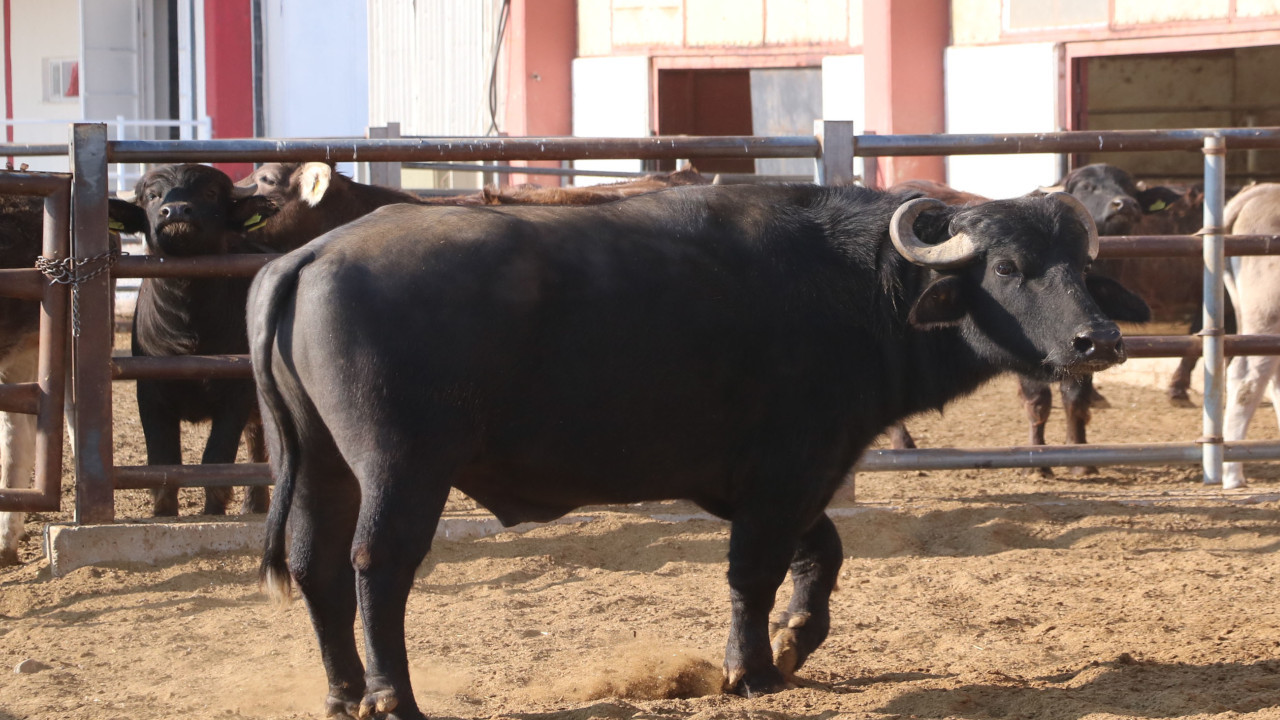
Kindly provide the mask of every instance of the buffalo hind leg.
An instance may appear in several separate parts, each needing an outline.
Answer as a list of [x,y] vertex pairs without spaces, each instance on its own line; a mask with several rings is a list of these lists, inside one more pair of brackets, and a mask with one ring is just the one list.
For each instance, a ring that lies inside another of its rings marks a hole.
[[[1029,444],[1033,446],[1041,446],[1045,444],[1045,426],[1050,414],[1052,403],[1052,392],[1047,384],[1024,377],[1019,376],[1019,396],[1024,404],[1029,423]],[[1050,467],[1027,468],[1027,474],[1038,474],[1044,477],[1050,477],[1054,474]]]
[[[256,411],[242,432],[251,462],[264,463],[268,461],[268,456],[263,436],[263,427]],[[268,511],[270,499],[270,487],[265,485],[247,486],[241,509],[241,514],[261,514]]]
[[[1093,375],[1084,375],[1063,380],[1060,385],[1067,427],[1067,441],[1071,444],[1087,444],[1087,426],[1091,418],[1091,401],[1093,393]],[[1077,476],[1098,474],[1097,466],[1070,467],[1070,472]]]
[[355,720],[365,691],[364,666],[358,654],[354,626],[357,609],[354,569],[351,562],[351,550],[361,499],[358,485],[343,461],[336,455],[330,462],[305,462],[299,470],[300,489],[295,492],[290,516],[291,534],[289,557],[290,570],[306,603],[321,651],[329,686],[325,716]]
[[790,567],[793,584],[793,594],[789,607],[779,618],[772,639],[772,645],[775,665],[788,681],[794,682],[794,673],[827,637],[830,627],[829,599],[836,586],[843,559],[842,545],[837,530],[825,512],[802,537]]
[[394,720],[416,720],[426,717],[419,711],[411,688],[405,639],[405,611],[415,572],[428,552],[449,491],[449,483],[421,481],[423,477],[443,477],[441,473],[421,471],[427,465],[415,463],[408,469],[389,470],[362,484],[364,495],[351,558],[357,574],[356,584],[365,637],[367,665],[365,694],[360,705],[360,719],[381,713]]

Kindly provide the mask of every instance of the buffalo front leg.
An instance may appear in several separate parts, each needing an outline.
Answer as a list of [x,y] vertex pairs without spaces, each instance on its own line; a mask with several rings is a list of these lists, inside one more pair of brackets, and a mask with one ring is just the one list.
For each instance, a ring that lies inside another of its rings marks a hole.
[[[1029,422],[1029,444],[1033,446],[1041,446],[1045,444],[1045,426],[1049,417],[1052,403],[1052,394],[1048,385],[1044,383],[1024,377],[1019,376],[1019,396],[1023,403]],[[1039,474],[1045,477],[1050,477],[1054,474],[1048,466],[1038,468],[1029,468],[1026,472],[1030,474]]]
[[[1060,385],[1067,427],[1067,441],[1071,444],[1087,444],[1087,426],[1091,418],[1090,406],[1093,393],[1093,375],[1084,375],[1063,380]],[[1098,470],[1096,466],[1070,467],[1070,473],[1077,476],[1097,474]]]
[[[767,518],[753,517],[746,518],[734,517],[730,536],[728,577],[732,615],[724,662],[725,690],[749,697],[787,689],[790,685],[775,665],[769,635],[769,617],[775,601],[776,593],[796,552],[798,539],[796,530]],[[776,509],[771,505],[762,507],[763,513]]]
[[1199,355],[1191,355],[1182,357],[1170,380],[1166,391],[1169,401],[1173,406],[1189,408],[1193,406],[1189,396],[1192,373],[1199,359]]
[[891,424],[886,431],[893,449],[914,449],[917,447],[911,435],[903,422]]
[[836,586],[843,559],[842,543],[833,523],[825,512],[802,537],[790,567],[793,584],[793,594],[789,607],[779,618],[771,641],[775,665],[788,681],[794,682],[794,673],[827,637],[830,627],[829,599]]
[[[251,405],[246,395],[244,402],[230,401],[226,402],[217,410],[212,418],[209,435],[201,460],[202,464],[229,464],[235,462],[242,434],[251,412]],[[206,487],[203,514],[210,515],[225,515],[227,506],[233,494],[232,487],[223,486],[219,487]]]
[[[163,386],[155,382],[138,380],[136,389],[139,417],[142,426],[147,452],[147,465],[182,465],[179,414],[165,400]],[[173,484],[151,489],[153,501],[153,516],[158,517],[172,517],[178,515],[178,487]]]

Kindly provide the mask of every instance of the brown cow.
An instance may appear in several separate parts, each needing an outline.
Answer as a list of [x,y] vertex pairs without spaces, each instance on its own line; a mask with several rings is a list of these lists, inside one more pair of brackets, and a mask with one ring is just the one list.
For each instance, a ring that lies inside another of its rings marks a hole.
[[[0,383],[35,382],[37,369],[39,301],[0,297]],[[42,200],[33,197],[0,195],[0,268],[33,268],[42,249]],[[20,413],[0,413],[0,486],[7,488],[30,487],[34,462],[36,426],[34,416]],[[17,548],[23,533],[24,513],[0,513],[0,567],[18,564]]]
[[255,232],[255,240],[285,253],[329,231],[386,205],[397,204],[444,205],[596,205],[673,186],[707,184],[711,182],[691,167],[672,173],[656,174],[625,182],[585,187],[544,187],[529,185],[508,189],[485,188],[474,193],[456,196],[424,197],[400,190],[357,182],[335,171],[333,164],[323,162],[267,163],[237,184],[243,188],[256,187],[255,193],[270,198],[279,211]]

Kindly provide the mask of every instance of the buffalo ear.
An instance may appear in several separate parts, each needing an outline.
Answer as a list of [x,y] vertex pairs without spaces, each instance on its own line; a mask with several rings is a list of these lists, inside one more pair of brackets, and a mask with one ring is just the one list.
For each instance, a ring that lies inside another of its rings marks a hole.
[[231,216],[234,227],[242,231],[250,231],[258,228],[265,224],[266,220],[277,212],[277,207],[270,199],[264,196],[255,195],[235,200]]
[[944,276],[927,286],[910,311],[908,321],[912,326],[924,329],[947,326],[957,323],[965,316],[967,309],[964,299],[962,282],[959,276]]
[[307,162],[299,169],[299,189],[301,199],[313,208],[322,201],[331,183],[334,169],[333,165],[325,162]]
[[1099,275],[1088,275],[1085,280],[1087,289],[1102,311],[1110,318],[1116,321],[1142,323],[1149,322],[1151,318],[1150,308],[1143,299],[1113,279]]
[[1160,212],[1166,209],[1180,199],[1181,195],[1175,191],[1162,186],[1157,186],[1140,190],[1134,196],[1144,214]]
[[131,234],[146,234],[149,229],[149,222],[145,209],[131,202],[111,197],[109,201],[108,216],[108,225],[111,232]]

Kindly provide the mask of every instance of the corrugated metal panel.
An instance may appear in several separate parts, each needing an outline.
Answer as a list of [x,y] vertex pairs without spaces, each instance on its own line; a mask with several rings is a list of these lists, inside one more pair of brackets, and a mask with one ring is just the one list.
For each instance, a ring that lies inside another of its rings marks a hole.
[[[370,124],[379,125],[400,121],[402,135],[484,135],[489,128],[488,87],[500,0],[369,0],[370,96]],[[498,99],[501,103],[504,88],[499,87]],[[500,67],[497,80],[501,83],[503,73]]]

